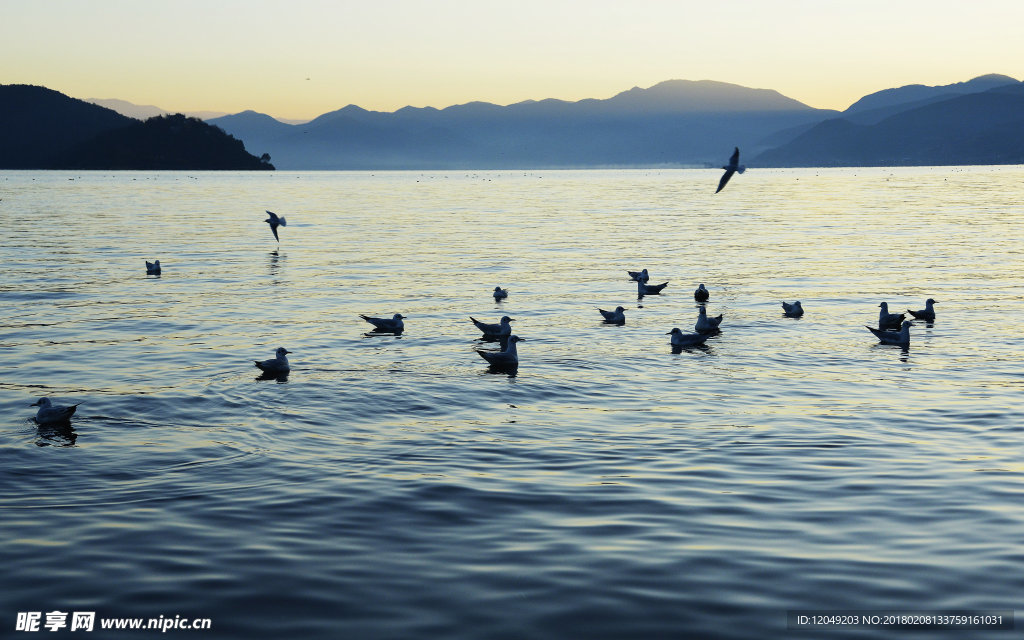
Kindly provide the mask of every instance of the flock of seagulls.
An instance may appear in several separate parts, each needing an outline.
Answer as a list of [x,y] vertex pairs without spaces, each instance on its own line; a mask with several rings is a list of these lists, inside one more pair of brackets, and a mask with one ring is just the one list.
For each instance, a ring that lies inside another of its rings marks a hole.
[[[516,344],[526,340],[512,333],[512,317],[504,316],[496,323],[486,323],[473,318],[469,318],[486,339],[500,340],[500,351],[475,351],[494,368],[504,370],[515,370],[519,362]],[[710,336],[720,333],[723,314],[713,317],[708,316],[705,304],[710,299],[710,292],[702,282],[694,292],[694,300],[699,303],[698,314],[693,333],[685,333],[677,327],[668,332],[673,353],[677,353],[684,348],[703,345]],[[911,322],[904,319],[906,314],[889,314],[887,302],[881,302],[877,328],[865,326],[881,343],[908,347],[910,338],[909,333]],[[38,425],[68,424],[80,403],[65,406],[52,404],[50,398],[44,397],[31,405],[38,407],[35,420]],[[274,358],[253,361],[264,377],[286,377],[291,370],[287,355],[292,352],[283,347],[278,347]],[[370,334],[389,334],[400,335],[404,330],[404,315],[396,313],[390,318],[358,316],[374,327]],[[668,286],[668,282],[651,285],[648,269],[644,268],[639,271],[626,271],[637,284],[638,298],[659,294]],[[739,164],[740,151],[737,146],[724,169],[715,193],[720,192],[735,173],[744,173],[746,167]],[[606,324],[625,325],[625,307],[617,306],[614,311],[598,309]],[[916,319],[934,321],[936,300],[928,298],[924,310],[907,310]],[[287,225],[285,218],[267,210],[267,222],[276,241],[280,243],[278,228]],[[800,301],[781,302],[785,317],[797,318],[805,314]],[[508,299],[508,290],[495,285],[492,295],[496,303]],[[146,275],[161,275],[160,261],[146,262]]]

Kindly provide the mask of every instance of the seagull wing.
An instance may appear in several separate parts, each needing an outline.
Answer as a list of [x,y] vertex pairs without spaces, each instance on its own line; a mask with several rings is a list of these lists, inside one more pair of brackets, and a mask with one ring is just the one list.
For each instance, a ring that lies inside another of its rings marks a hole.
[[740,153],[738,147],[734,147],[734,152],[730,158],[729,162],[731,166],[736,167],[738,166]]
[[720,192],[726,185],[735,171],[731,169],[727,169],[722,176],[719,183],[715,193]]

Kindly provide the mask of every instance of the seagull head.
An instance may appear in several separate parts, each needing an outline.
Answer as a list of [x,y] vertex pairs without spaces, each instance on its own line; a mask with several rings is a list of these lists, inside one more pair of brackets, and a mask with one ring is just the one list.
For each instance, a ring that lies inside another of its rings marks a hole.
[[401,320],[406,318],[406,317],[400,314],[396,313],[393,317],[393,320]]
[[677,327],[678,328],[674,328],[669,332],[665,335],[671,335],[682,334],[681,330]]
[[503,316],[500,320],[501,323],[507,323],[515,320],[511,318],[508,316]]
[[282,358],[287,354],[293,353],[282,347],[280,347],[276,349],[276,354],[278,358]]
[[47,407],[51,407],[51,403],[50,399],[46,397],[42,397],[34,403],[29,406]]

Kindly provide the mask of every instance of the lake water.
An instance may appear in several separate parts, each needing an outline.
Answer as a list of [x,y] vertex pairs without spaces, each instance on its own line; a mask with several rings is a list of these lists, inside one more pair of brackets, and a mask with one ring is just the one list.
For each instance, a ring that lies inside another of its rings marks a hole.
[[[0,248],[0,341],[5,365],[0,375],[0,623],[10,633],[19,612],[96,612],[97,618],[210,618],[210,631],[94,632],[90,637],[563,639],[568,638],[1020,638],[1017,631],[892,631],[857,626],[787,629],[788,613],[798,610],[1013,611],[1024,596],[1024,167],[750,170],[714,195],[720,170],[385,173],[5,173],[0,179],[5,238]],[[487,348],[468,316],[492,322],[507,313],[522,341],[518,372],[492,372],[474,350]],[[922,308],[928,297],[937,299],[935,323],[914,322],[909,349],[882,345],[867,331],[885,300],[895,312]],[[691,330],[698,314],[692,292],[701,281],[710,289],[709,314],[725,314],[721,332],[700,348],[671,353],[668,330]],[[80,406],[70,428],[38,427],[30,404],[42,395]],[[259,380],[252,360],[269,358],[280,345],[293,352],[287,380]],[[360,315],[388,316],[407,315],[404,335],[369,336]],[[668,289],[640,301],[625,271],[643,267]],[[286,217],[279,251],[264,220],[266,208]],[[627,307],[625,326],[604,326],[596,308]],[[780,301],[798,299],[807,311],[801,319],[783,318]],[[147,278],[143,261],[159,258],[164,273]],[[507,286],[508,301],[494,303],[491,290]]]

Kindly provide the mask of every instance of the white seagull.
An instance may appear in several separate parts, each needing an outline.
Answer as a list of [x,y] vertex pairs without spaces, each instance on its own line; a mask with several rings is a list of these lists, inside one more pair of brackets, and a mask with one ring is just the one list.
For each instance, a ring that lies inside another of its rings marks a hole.
[[648,285],[645,281],[637,280],[638,288],[638,295],[642,296],[650,294],[659,294],[667,286],[668,282],[656,285]]
[[472,317],[469,318],[474,324],[485,336],[496,337],[509,336],[511,333],[511,327],[509,323],[515,320],[507,316],[503,316],[498,324],[486,323],[481,322]]
[[516,349],[516,343],[525,340],[515,335],[510,335],[508,341],[507,346],[501,352],[494,352],[476,351],[481,357],[488,361],[492,366],[499,367],[514,367],[518,365],[518,357]]
[[695,291],[694,296],[695,300],[702,302],[707,301],[709,297],[709,291],[705,287],[705,286],[702,282]]
[[671,335],[670,342],[671,346],[676,347],[681,347],[694,346],[702,344],[708,339],[708,334],[695,333],[689,334],[683,334],[679,328],[673,328],[667,335]]
[[496,286],[493,292],[493,296],[496,302],[508,298],[508,290],[500,287]]
[[619,306],[613,311],[607,311],[599,308],[598,310],[603,315],[605,323],[616,324],[624,324],[625,322],[624,307]]
[[725,172],[721,178],[715,193],[720,192],[726,185],[734,173],[744,173],[745,169],[745,165],[739,165],[739,157],[740,153],[738,147],[735,147],[734,152],[730,158],[728,165],[722,167]]
[[53,405],[48,397],[43,397],[31,405],[39,407],[35,418],[37,424],[41,425],[68,422],[81,402],[69,406]]
[[699,333],[712,333],[720,328],[719,326],[723,318],[723,314],[721,314],[716,317],[708,317],[705,306],[701,305],[699,308],[699,313],[697,321],[695,325],[695,331]]
[[262,371],[269,374],[277,374],[288,373],[291,369],[286,354],[292,353],[282,347],[276,348],[276,357],[261,361],[254,361],[256,367]]
[[160,262],[158,259],[153,262],[146,261],[146,265],[147,275],[161,275],[161,269]]
[[360,317],[375,327],[375,331],[394,333],[400,333],[404,330],[403,315],[397,313],[391,318],[375,318],[360,314]]
[[907,309],[909,313],[916,319],[931,321],[935,320],[935,313],[933,305],[937,302],[933,299],[930,298],[926,300],[926,309],[915,311]]
[[886,344],[901,345],[899,346],[909,347],[910,337],[909,331],[911,323],[910,321],[903,321],[900,331],[886,331],[873,328],[869,326],[865,325],[867,329],[878,338],[881,343]]
[[782,306],[784,311],[784,315],[788,317],[799,317],[803,315],[804,311],[799,300],[792,303],[788,303],[782,300]]
[[278,226],[287,226],[286,220],[283,216],[279,216],[273,212],[267,210],[266,213],[270,216],[265,222],[269,224],[276,240],[279,242],[278,232],[277,230]]
[[880,310],[878,324],[878,329],[883,330],[899,327],[901,322],[903,322],[905,318],[905,314],[895,314],[889,313],[887,301],[879,304]]
[[646,283],[649,279],[648,269],[644,268],[640,271],[632,271],[626,270],[632,280]]

